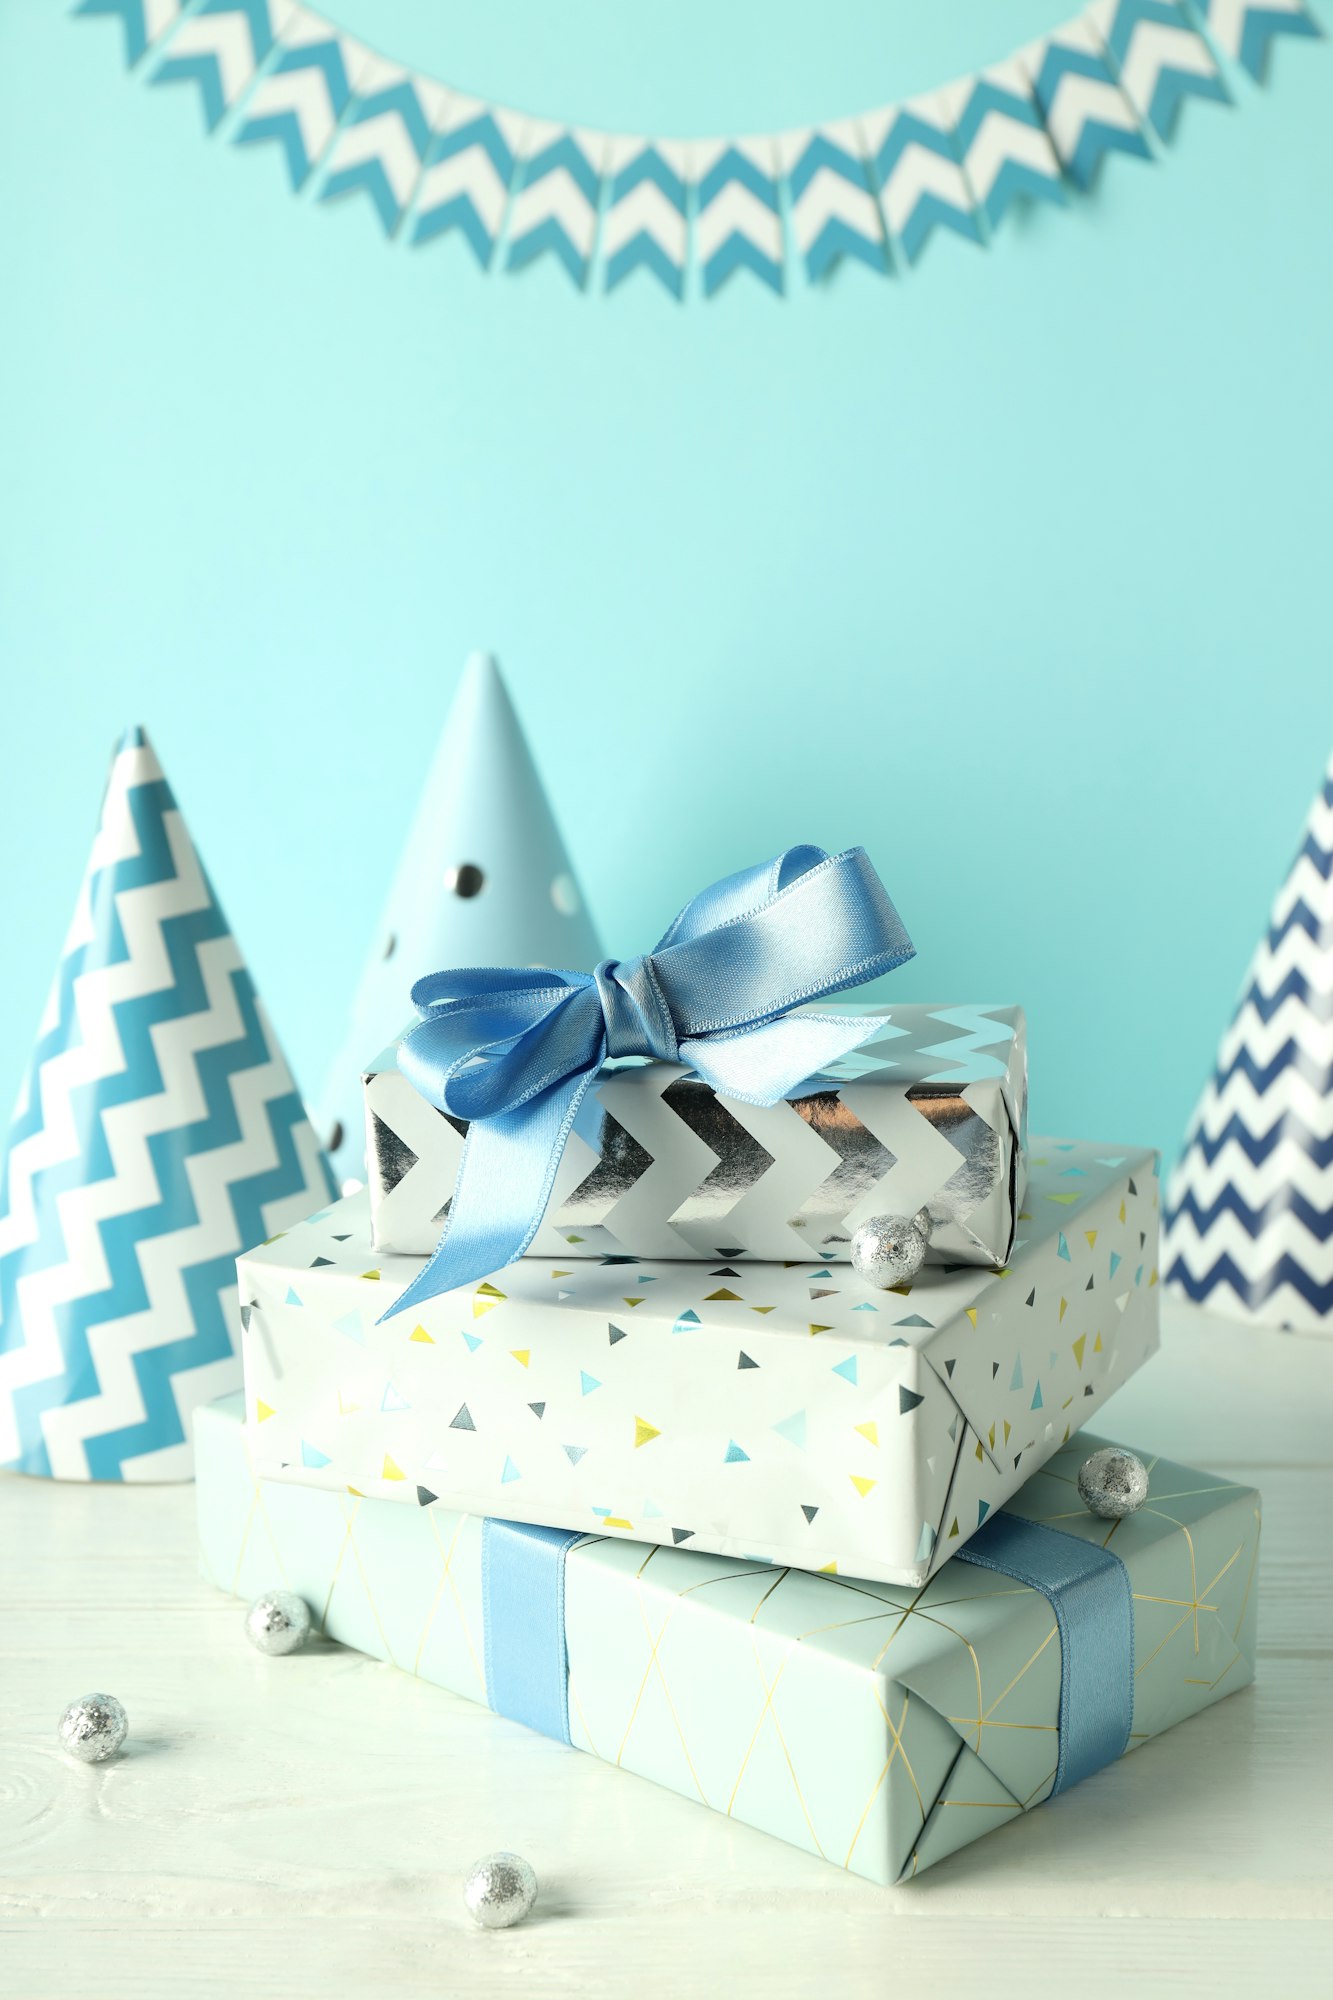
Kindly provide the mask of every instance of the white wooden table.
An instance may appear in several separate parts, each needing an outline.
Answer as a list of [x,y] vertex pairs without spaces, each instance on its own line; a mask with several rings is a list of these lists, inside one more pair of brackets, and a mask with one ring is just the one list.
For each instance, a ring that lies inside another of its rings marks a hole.
[[[1333,1982],[1333,1344],[1237,1328],[1168,1306],[1163,1353],[1098,1418],[1103,1433],[1257,1483],[1265,1497],[1258,1683],[902,1889],[879,1889],[387,1667],[330,1646],[273,1664],[245,1644],[240,1607],[196,1578],[191,1488],[78,1488],[0,1476],[0,1993],[8,2000],[215,1995],[425,1996],[746,1994],[1035,1996],[1048,1981],[1077,1992],[1325,1993]],[[460,1905],[460,1878],[473,1857],[505,1845],[529,1856],[543,1885],[529,1923],[508,1933],[476,1933]],[[58,1751],[54,1722],[66,1701],[96,1688],[118,1694],[132,1718],[127,1751],[105,1766],[75,1766]]]

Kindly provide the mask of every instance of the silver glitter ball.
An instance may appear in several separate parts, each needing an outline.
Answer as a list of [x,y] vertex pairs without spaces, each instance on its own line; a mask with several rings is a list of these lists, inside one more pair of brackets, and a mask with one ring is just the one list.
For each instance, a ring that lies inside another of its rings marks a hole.
[[853,1236],[850,1251],[851,1263],[858,1277],[875,1287],[886,1289],[909,1281],[921,1268],[927,1252],[931,1224],[928,1213],[923,1210],[916,1217],[892,1216],[873,1217],[859,1227]]
[[525,1919],[533,1907],[538,1887],[536,1875],[529,1863],[517,1854],[501,1851],[484,1856],[472,1866],[464,1888],[464,1901],[475,1923],[481,1928],[496,1929],[509,1927]]
[[113,1756],[121,1749],[127,1734],[128,1724],[125,1710],[117,1699],[104,1693],[92,1693],[70,1704],[61,1716],[58,1731],[62,1746],[69,1754],[86,1763],[100,1762]]
[[266,1593],[253,1601],[246,1612],[245,1625],[247,1637],[260,1652],[270,1656],[288,1655],[303,1646],[311,1630],[311,1614],[304,1600],[294,1593],[280,1590]]
[[1113,1447],[1106,1447],[1091,1454],[1081,1466],[1077,1478],[1078,1492],[1089,1511],[1100,1518],[1117,1519],[1133,1513],[1142,1506],[1148,1496],[1149,1484],[1148,1472],[1140,1459],[1132,1453]]

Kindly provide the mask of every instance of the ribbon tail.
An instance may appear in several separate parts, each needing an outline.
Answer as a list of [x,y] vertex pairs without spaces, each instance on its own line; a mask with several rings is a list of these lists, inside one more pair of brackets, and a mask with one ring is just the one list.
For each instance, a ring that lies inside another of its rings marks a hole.
[[776,1103],[831,1062],[847,1054],[890,1024],[886,1014],[861,1014],[849,1012],[839,1014],[791,1013],[752,1029],[682,1041],[679,1058],[693,1068],[718,1094],[765,1107]]
[[380,1324],[441,1294],[470,1285],[503,1269],[526,1251],[541,1221],[568,1136],[583,1098],[594,1079],[595,1068],[560,1081],[519,1108],[470,1124],[444,1234],[426,1266],[381,1317]]

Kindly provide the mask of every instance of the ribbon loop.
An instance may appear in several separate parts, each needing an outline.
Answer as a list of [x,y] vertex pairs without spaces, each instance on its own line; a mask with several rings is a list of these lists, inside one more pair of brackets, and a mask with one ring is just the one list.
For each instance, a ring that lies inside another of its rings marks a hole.
[[608,1056],[683,1060],[717,1091],[761,1106],[775,1103],[810,1075],[883,1027],[884,1017],[793,1014],[801,1003],[876,978],[913,957],[911,940],[863,849],[832,856],[803,845],[712,885],[686,905],[650,954],[600,963],[593,974],[478,968],[432,974],[415,985],[411,996],[422,1017],[399,1045],[399,1066],[422,1097],[470,1123],[446,1231],[430,1262],[383,1317],[489,1275],[526,1251],[540,1223],[563,1150],[585,1094]]

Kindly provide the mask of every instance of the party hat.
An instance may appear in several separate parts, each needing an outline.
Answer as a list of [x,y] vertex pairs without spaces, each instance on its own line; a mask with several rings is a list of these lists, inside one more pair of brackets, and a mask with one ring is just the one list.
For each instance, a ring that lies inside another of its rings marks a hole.
[[478,652],[468,659],[385,904],[340,1052],[328,1077],[320,1123],[340,1177],[360,1178],[364,1173],[364,1124],[360,1080],[362,1070],[413,1018],[410,987],[426,973],[459,966],[548,966],[590,971],[603,954],[524,735],[494,658]]
[[1169,1287],[1224,1314],[1305,1331],[1333,1332],[1333,757],[1311,810],[1302,845],[1273,906],[1268,931],[1256,952],[1237,1008],[1187,1136],[1185,1150],[1168,1187],[1164,1266]]
[[0,1185],[0,1465],[58,1478],[150,1481],[189,1477],[193,1408],[240,1383],[235,1256],[316,1209],[333,1191],[329,1168],[157,758],[141,728],[128,730],[114,758],[91,857],[9,1137]]

